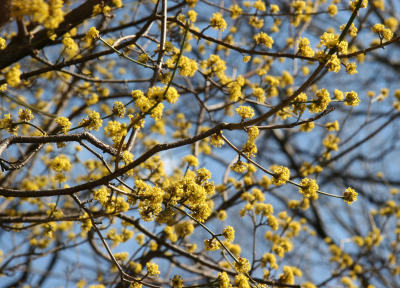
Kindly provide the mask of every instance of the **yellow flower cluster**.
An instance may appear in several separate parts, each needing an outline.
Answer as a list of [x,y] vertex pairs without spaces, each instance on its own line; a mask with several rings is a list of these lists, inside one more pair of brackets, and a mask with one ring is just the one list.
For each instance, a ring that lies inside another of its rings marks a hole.
[[[355,23],[352,23],[349,28],[348,30],[348,34],[352,37],[356,37],[358,32],[358,28],[353,24]],[[346,26],[346,24],[344,24],[340,26],[340,31],[343,31]]]
[[242,12],[242,8],[239,5],[235,4],[230,7],[231,18],[233,19],[237,19],[240,16]]
[[138,205],[141,218],[145,221],[150,221],[154,219],[162,210],[162,204],[164,192],[160,187],[156,186],[152,187],[141,180],[136,180],[135,185],[137,190],[137,194],[141,199]]
[[224,30],[227,28],[227,24],[223,17],[221,13],[217,12],[218,13],[213,13],[212,17],[210,19],[210,26],[214,29],[223,31]]
[[118,101],[117,101],[115,102],[114,102],[112,111],[114,115],[119,116],[117,117],[123,118],[125,116],[125,112],[126,112],[125,106],[122,102]]
[[392,39],[393,37],[393,33],[390,29],[385,27],[385,25],[381,24],[376,24],[371,28],[372,32],[377,33],[382,40],[382,38],[388,41]]
[[265,253],[262,257],[261,261],[261,265],[262,267],[266,267],[267,265],[268,264],[271,269],[278,269],[278,266],[276,262],[276,258],[274,254],[270,253]]
[[163,111],[164,106],[161,102],[166,99],[170,103],[174,103],[179,99],[179,94],[174,87],[169,87],[166,93],[166,86],[161,87],[157,86],[158,87],[154,86],[149,89],[146,97],[141,90],[132,90],[131,94],[135,101],[136,106],[142,111],[140,112],[147,113],[151,108],[150,116],[156,120],[161,119]]
[[336,73],[340,71],[341,67],[341,63],[339,59],[336,54],[332,54],[326,64],[326,68],[327,67],[329,71],[332,71]]
[[242,173],[246,172],[247,168],[248,168],[248,164],[240,160],[237,161],[231,166],[231,170],[237,173]]
[[318,173],[322,172],[323,168],[321,166],[317,165],[313,165],[306,161],[306,162],[303,163],[300,169],[300,172],[301,176],[305,176],[304,177],[311,174],[315,173],[319,174]]
[[156,276],[160,274],[160,272],[157,264],[153,262],[147,262],[146,264],[146,268],[149,275],[152,276]]
[[290,284],[290,285],[295,283],[295,276],[300,277],[302,276],[302,274],[301,270],[296,267],[290,266],[284,266],[283,269],[283,273],[279,275],[279,280],[281,283]]
[[255,28],[258,29],[262,28],[264,25],[264,19],[256,16],[250,16],[249,20],[249,24]]
[[4,38],[0,37],[0,50],[4,50],[6,47],[6,40]]
[[233,265],[235,270],[239,273],[247,273],[250,269],[250,263],[247,259],[243,257],[239,257],[237,262],[234,262]]
[[66,155],[62,154],[60,154],[50,161],[49,166],[51,169],[57,172],[66,172],[70,170],[72,166],[70,162],[70,160]]
[[18,112],[19,120],[22,121],[29,121],[33,119],[34,119],[34,115],[32,113],[30,109],[19,109],[19,114]]
[[184,157],[183,160],[185,162],[189,165],[187,166],[197,167],[199,163],[198,164],[198,159],[193,155],[188,155]]
[[9,85],[12,87],[16,87],[21,81],[20,77],[21,75],[20,66],[19,64],[15,64],[6,74],[5,77],[8,85]]
[[320,41],[321,45],[323,45],[328,48],[333,48],[337,45],[339,37],[338,35],[328,32],[324,32],[322,36],[320,37]]
[[267,47],[271,49],[274,42],[273,38],[266,34],[267,33],[261,32],[259,33],[254,35],[253,38],[256,43],[256,44],[260,44],[260,43]]
[[213,134],[210,138],[210,144],[214,146],[215,147],[219,147],[217,148],[221,147],[225,143],[222,137],[221,138],[219,134]]
[[220,243],[214,238],[210,239],[207,239],[203,241],[204,245],[204,249],[207,251],[215,251],[219,249],[220,249]]
[[235,237],[235,231],[233,227],[232,226],[228,226],[224,228],[222,232],[223,237],[229,242],[233,242]]
[[337,137],[333,134],[329,134],[323,139],[322,143],[327,149],[337,151],[338,149],[338,145],[340,141],[340,138]]
[[97,111],[91,110],[90,109],[87,113],[88,117],[84,119],[82,119],[79,123],[80,126],[84,127],[85,130],[98,130],[102,125],[103,120],[101,119],[100,115]]
[[87,38],[90,39],[95,39],[99,37],[99,32],[95,27],[91,27],[88,31],[86,35]]
[[211,54],[207,60],[203,60],[201,63],[201,67],[204,69],[209,68],[203,72],[206,74],[209,74],[214,73],[219,79],[223,79],[226,77],[224,72],[226,69],[226,62],[219,57],[218,55],[212,54]]
[[117,121],[109,121],[104,129],[104,132],[105,136],[111,137],[114,144],[118,145],[122,139],[123,137],[127,135],[127,127],[126,123],[121,123]]
[[329,104],[331,100],[329,92],[324,88],[323,89],[317,90],[315,94],[316,98],[317,99],[313,99],[312,103],[309,106],[309,111],[312,113],[317,113],[321,112],[325,110]]
[[312,48],[310,47],[310,43],[308,39],[306,38],[300,38],[298,45],[298,51],[299,55],[309,57],[313,57],[315,53],[314,52]]
[[[349,6],[352,11],[354,11],[359,1],[360,0],[350,0],[350,6]],[[362,0],[362,2],[360,6],[360,8],[366,8],[368,4],[368,0]]]
[[239,115],[242,119],[242,120],[247,119],[254,117],[254,109],[249,106],[241,106],[235,109],[235,110]]
[[329,17],[333,17],[337,14],[338,10],[336,5],[334,4],[332,4],[328,6],[328,14],[331,16]]
[[[178,66],[179,74],[183,76],[189,77],[193,77],[197,70],[198,70],[198,66],[196,61],[185,56],[181,55]],[[174,53],[173,54],[170,59],[169,59],[165,62],[166,66],[172,69],[175,67],[175,64],[178,58],[179,53],[179,50]]]
[[343,196],[345,197],[343,198],[346,203],[350,205],[351,204],[357,200],[358,193],[353,189],[349,187],[349,188],[346,189]]
[[109,194],[110,194],[108,189],[105,187],[103,186],[98,189],[94,190],[93,197],[94,199],[98,201],[104,206],[107,204]]
[[275,185],[279,186],[285,184],[290,178],[290,171],[287,167],[283,166],[274,166],[270,168],[274,174],[272,177],[272,183]]
[[344,105],[351,106],[356,106],[360,103],[360,99],[358,98],[358,94],[356,92],[352,91],[350,92],[346,92],[345,95]]
[[66,117],[60,116],[55,119],[55,121],[61,129],[61,131],[65,134],[67,133],[70,128],[71,124],[70,120]]
[[300,184],[302,186],[299,188],[299,192],[304,195],[304,197],[310,198],[315,200],[316,199],[318,198],[318,191],[319,187],[317,183],[314,179],[304,178],[303,178]]
[[179,68],[179,74],[183,76],[192,77],[193,77],[195,73],[198,69],[198,66],[196,61],[185,56],[181,56],[178,66]]
[[17,135],[18,127],[19,126],[13,125],[13,122],[11,114],[5,114],[3,118],[3,119],[0,120],[0,129],[7,129],[8,132],[12,134]]
[[245,80],[243,76],[239,75],[235,80],[228,83],[227,86],[231,101],[238,101],[243,95],[242,91],[242,87],[244,86],[246,81]]
[[270,4],[270,12],[274,14],[278,13],[280,10],[279,6],[274,4]]
[[336,119],[334,122],[329,122],[325,124],[325,126],[328,132],[329,131],[339,131],[339,123]]
[[186,221],[179,223],[175,225],[177,235],[183,238],[188,236],[192,234],[194,231],[194,225],[189,221]]
[[219,288],[228,288],[232,287],[230,283],[229,277],[227,273],[225,272],[219,272],[217,277],[217,281],[219,286]]
[[25,16],[32,17],[33,21],[43,24],[45,28],[54,29],[58,27],[60,23],[64,20],[64,13],[62,9],[63,5],[63,0],[52,0],[48,1],[40,0],[32,0],[28,1],[24,0],[13,0],[11,3],[11,13],[13,17],[20,19]]
[[79,47],[71,37],[69,33],[66,33],[63,37],[62,42],[64,46],[65,52],[69,57],[77,56],[76,55],[79,50]]

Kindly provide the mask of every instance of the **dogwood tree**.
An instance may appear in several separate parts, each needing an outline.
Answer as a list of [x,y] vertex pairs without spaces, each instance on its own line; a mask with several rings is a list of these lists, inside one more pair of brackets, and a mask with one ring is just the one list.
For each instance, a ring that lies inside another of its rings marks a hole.
[[2,287],[334,287],[398,287],[400,270],[398,257],[400,237],[398,119],[400,115],[399,2],[392,0],[276,0],[222,1],[200,0],[3,0],[0,4],[0,70],[0,274]]

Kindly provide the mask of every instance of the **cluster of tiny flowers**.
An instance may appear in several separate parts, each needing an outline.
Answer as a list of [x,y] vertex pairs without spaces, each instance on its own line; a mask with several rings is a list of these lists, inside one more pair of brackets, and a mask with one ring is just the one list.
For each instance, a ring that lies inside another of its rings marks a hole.
[[272,171],[274,174],[272,177],[272,183],[275,185],[279,186],[285,184],[290,178],[290,171],[287,167],[283,166],[274,166],[276,167],[272,167]]
[[308,39],[306,38],[300,38],[298,45],[298,51],[299,55],[309,57],[313,57],[315,53],[314,52],[312,48],[310,47],[310,43]]
[[349,188],[346,189],[343,196],[344,201],[350,205],[351,204],[357,200],[358,193],[353,189],[349,187]]
[[266,34],[267,33],[261,32],[259,33],[254,35],[253,38],[256,43],[256,44],[260,44],[260,43],[267,47],[271,49],[274,42],[273,38]]
[[233,263],[234,269],[239,273],[247,273],[250,269],[250,263],[247,259],[243,257],[239,257],[237,261]]
[[315,95],[317,98],[318,99],[313,99],[313,101],[309,106],[309,108],[310,112],[314,113],[318,113],[324,111],[327,107],[329,104],[331,100],[329,92],[324,88],[323,89],[317,90],[315,94]]
[[18,115],[20,120],[23,121],[29,121],[33,119],[34,119],[34,115],[32,113],[30,109],[19,109],[19,111]]
[[7,131],[13,134],[16,134],[18,126],[14,125],[13,126],[13,122],[11,114],[5,114],[3,118],[4,119],[0,119],[0,129],[7,129]]
[[336,54],[332,54],[326,64],[326,68],[327,67],[329,71],[332,71],[336,73],[340,71],[341,67],[341,63],[339,59]]
[[70,160],[66,155],[60,154],[53,159],[51,160],[49,165],[51,169],[57,172],[61,172],[65,171],[65,172],[70,170],[72,166],[71,165]]
[[387,28],[382,24],[376,24],[371,28],[372,32],[373,32],[378,34],[380,38],[382,38],[388,41],[392,39],[393,37],[393,32],[388,28]]
[[[353,12],[355,10],[359,1],[360,0],[351,0],[350,3],[350,8]],[[366,8],[368,4],[368,0],[362,0],[361,5],[360,3],[360,8]]]
[[320,41],[321,45],[323,45],[328,48],[334,48],[337,44],[339,37],[338,35],[328,32],[324,32],[322,36],[320,37]]
[[213,13],[212,17],[210,19],[210,26],[214,29],[223,31],[224,30],[227,28],[227,24],[223,17],[221,13],[217,12],[218,13]]
[[115,102],[114,102],[112,111],[114,115],[119,116],[117,117],[123,118],[125,115],[125,110],[126,112],[125,106],[122,102],[118,101],[117,101]]
[[88,116],[88,117],[80,121],[79,124],[80,126],[84,127],[85,130],[98,130],[102,125],[103,120],[101,119],[100,115],[97,111],[91,110],[87,112]]
[[340,138],[337,137],[333,134],[329,134],[323,139],[322,143],[327,149],[337,151],[338,149],[338,145],[340,141]]
[[217,277],[217,281],[220,288],[227,288],[232,287],[230,283],[229,277],[227,273],[225,272],[219,272]]
[[144,221],[150,221],[154,219],[162,210],[162,205],[163,197],[165,192],[159,187],[155,186],[153,187],[141,180],[136,180],[135,183],[136,189],[138,190],[138,194],[141,198],[138,206],[141,217]]
[[107,136],[112,138],[112,140],[115,144],[119,144],[122,138],[123,137],[127,135],[127,127],[126,123],[121,123],[117,121],[109,121],[104,129],[104,134]]
[[218,134],[213,134],[210,138],[210,144],[214,146],[215,147],[221,147],[225,143],[222,137]]
[[50,3],[47,3],[43,0],[33,0],[29,1],[23,0],[12,0],[11,3],[11,13],[14,18],[20,19],[25,16],[29,16],[32,17],[33,21],[42,24],[45,28],[49,29],[53,29],[58,28],[59,24],[64,20],[64,13],[62,9],[64,1],[60,0],[46,1]]
[[231,170],[237,173],[242,173],[246,172],[247,168],[248,168],[248,164],[240,160],[237,161],[231,166]]
[[360,99],[358,98],[358,94],[356,92],[352,91],[350,92],[346,92],[345,95],[344,105],[351,106],[356,106],[360,103]]
[[152,262],[147,262],[146,265],[147,271],[150,276],[156,276],[160,274],[160,272],[157,264]]
[[4,50],[6,47],[6,40],[5,39],[0,37],[0,50]]
[[20,75],[21,75],[20,66],[19,64],[15,64],[6,74],[5,77],[8,85],[12,87],[16,87],[21,82]]
[[233,242],[235,237],[235,231],[233,227],[232,226],[228,226],[224,228],[222,232],[223,237],[229,242]]
[[71,123],[69,119],[65,117],[61,116],[55,119],[55,121],[61,129],[61,131],[65,134],[67,133],[71,126]]
[[183,161],[187,163],[188,166],[197,167],[199,163],[198,162],[198,158],[193,155],[188,155],[183,158]]
[[254,109],[249,106],[241,106],[235,109],[235,110],[239,115],[242,119],[242,120],[247,119],[254,117]]
[[[352,23],[349,28],[348,30],[348,34],[352,37],[356,37],[358,32],[358,28],[353,24],[355,23]],[[344,24],[340,26],[340,31],[343,31],[346,26],[346,24]]]
[[314,179],[304,178],[303,178],[300,184],[302,186],[299,188],[299,192],[304,195],[304,197],[310,198],[312,199],[316,199],[318,198],[318,194],[317,194],[319,187],[317,183]]

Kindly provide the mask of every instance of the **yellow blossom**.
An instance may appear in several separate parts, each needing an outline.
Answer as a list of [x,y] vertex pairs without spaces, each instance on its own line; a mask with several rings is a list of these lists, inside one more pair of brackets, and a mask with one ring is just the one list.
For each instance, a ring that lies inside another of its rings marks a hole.
[[242,120],[254,117],[254,109],[249,106],[241,106],[235,109],[235,110],[239,115],[242,119]]
[[158,268],[158,265],[156,263],[152,262],[147,262],[146,265],[147,271],[150,276],[156,276],[160,274],[160,272]]
[[318,113],[324,111],[327,107],[329,104],[331,100],[329,92],[324,88],[323,89],[317,90],[315,94],[315,95],[317,98],[313,100],[309,107],[310,112],[314,113]]
[[351,106],[356,106],[360,103],[360,99],[358,98],[358,94],[356,92],[352,91],[350,92],[346,92],[345,95],[344,105]]
[[260,44],[260,43],[264,45],[268,48],[272,48],[274,41],[270,36],[263,32],[261,32],[253,36],[253,38],[256,43],[256,44]]
[[0,50],[4,50],[6,47],[6,40],[5,39],[0,37]]
[[349,187],[349,188],[346,189],[343,196],[345,197],[343,198],[346,203],[350,205],[351,204],[357,200],[358,193],[353,189]]
[[235,269],[238,273],[247,273],[250,269],[250,263],[247,259],[243,257],[239,257],[237,262],[234,262],[233,265]]
[[235,4],[230,7],[231,17],[233,19],[237,19],[240,15],[242,13],[242,9],[239,5]]
[[32,113],[30,109],[19,109],[19,111],[18,115],[20,120],[23,121],[29,121],[33,119],[34,119],[34,115]]
[[283,166],[277,166],[272,168],[272,172],[275,174],[272,177],[272,183],[275,185],[279,186],[285,184],[290,178],[290,171],[287,167]]
[[100,118],[100,114],[97,112],[93,110],[90,110],[87,112],[88,116],[88,117],[79,122],[79,125],[84,127],[85,130],[98,130],[102,125],[103,120]]
[[212,17],[210,19],[210,25],[213,29],[220,30],[222,31],[226,29],[227,25],[227,24],[223,17],[221,13],[217,12],[218,13],[213,13]]
[[304,197],[315,199],[319,198],[318,197],[318,194],[317,194],[319,187],[317,183],[314,179],[304,178],[303,178],[300,184],[302,186],[299,188],[299,192],[304,195]]
[[20,75],[21,75],[20,66],[19,64],[16,64],[8,71],[5,77],[8,85],[12,87],[16,87],[21,82]]

